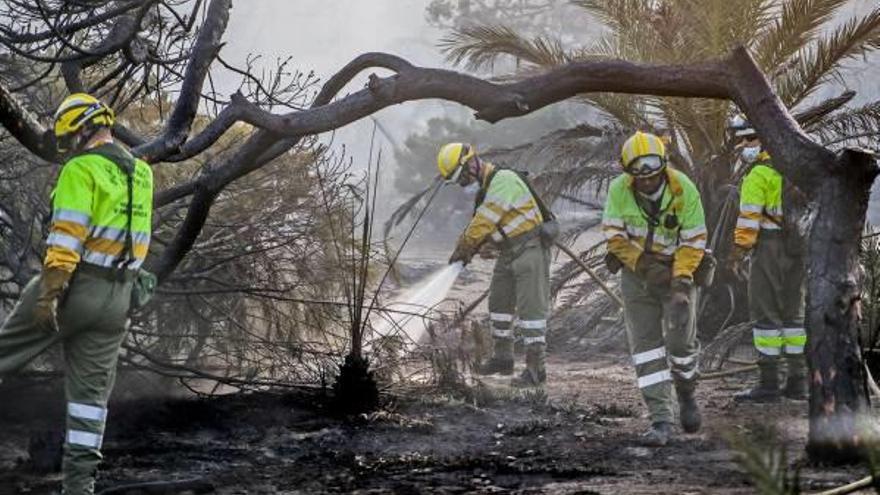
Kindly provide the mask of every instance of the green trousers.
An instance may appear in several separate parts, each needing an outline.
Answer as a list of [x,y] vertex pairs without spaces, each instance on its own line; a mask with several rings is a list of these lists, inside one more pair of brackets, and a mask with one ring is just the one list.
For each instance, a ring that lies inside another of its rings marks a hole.
[[503,249],[495,265],[491,281],[488,305],[497,357],[507,358],[512,357],[514,336],[514,320],[523,338],[524,345],[544,348],[546,341],[547,318],[549,314],[550,294],[550,250],[543,246],[539,238],[535,237],[520,243],[514,242],[512,246]]
[[696,289],[692,289],[686,308],[674,308],[670,302],[668,290],[662,290],[650,287],[630,270],[624,269],[622,273],[621,287],[628,340],[637,375],[638,384],[653,423],[674,422],[675,399],[672,382],[680,390],[695,388],[698,369],[699,344],[696,337]]
[[805,300],[805,279],[806,265],[803,256],[791,256],[787,253],[781,231],[762,230],[754,252],[749,281],[749,303],[751,318],[756,322],[753,331],[754,344],[762,359],[775,359],[784,354],[787,357],[800,358],[803,354],[807,339],[804,324]]
[[82,270],[75,273],[68,289],[63,296],[58,312],[59,331],[56,335],[42,332],[32,327],[32,313],[39,291],[39,276],[31,280],[25,288],[18,302],[0,330],[0,376],[16,371],[55,343],[61,342],[64,350],[65,378],[65,389],[67,404],[67,427],[63,464],[63,494],[68,495],[90,495],[94,492],[95,474],[101,458],[100,452],[107,415],[107,402],[114,383],[118,353],[127,331],[127,320],[132,282],[113,281]]

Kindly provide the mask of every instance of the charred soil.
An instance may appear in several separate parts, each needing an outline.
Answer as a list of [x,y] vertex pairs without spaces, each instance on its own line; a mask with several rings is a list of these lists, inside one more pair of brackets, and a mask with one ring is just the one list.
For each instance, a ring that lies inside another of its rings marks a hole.
[[[551,359],[549,383],[545,392],[511,390],[500,377],[482,380],[469,401],[423,390],[391,398],[379,412],[350,418],[335,417],[329,410],[333,401],[321,392],[254,393],[199,399],[128,401],[113,404],[99,483],[101,488],[139,482],[199,480],[221,494],[318,493],[539,493],[560,494],[619,493],[754,493],[754,488],[725,440],[732,434],[745,434],[774,424],[806,491],[839,485],[865,475],[865,467],[827,469],[801,465],[807,406],[805,402],[785,402],[769,406],[733,405],[730,393],[744,384],[740,381],[703,383],[699,394],[705,417],[705,429],[696,435],[678,435],[666,448],[641,447],[638,436],[647,425],[630,367],[623,360],[582,362],[569,356]],[[63,403],[56,383],[24,388],[4,387],[0,425],[5,433],[0,441],[0,494],[44,494],[58,488],[58,476],[33,473],[26,450],[31,433],[63,424]]]

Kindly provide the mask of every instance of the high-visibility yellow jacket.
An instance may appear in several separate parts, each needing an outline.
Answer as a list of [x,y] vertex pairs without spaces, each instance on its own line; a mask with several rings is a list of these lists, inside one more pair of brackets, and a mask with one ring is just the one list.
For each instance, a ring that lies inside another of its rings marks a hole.
[[[629,269],[634,271],[639,257],[645,252],[649,233],[653,231],[652,243],[647,248],[648,252],[670,256],[673,260],[672,268],[674,277],[692,278],[705,253],[707,233],[700,195],[695,185],[683,172],[666,167],[667,185],[662,196],[659,218],[652,221],[637,203],[632,176],[623,173],[611,182],[606,201],[602,224],[603,232],[608,242],[607,249],[613,254]],[[677,220],[672,228],[667,224],[667,218],[673,215]]]
[[473,218],[459,241],[460,244],[476,249],[488,238],[497,243],[503,242],[506,238],[513,239],[539,226],[543,221],[538,204],[523,180],[516,172],[504,169],[496,169],[494,165],[485,162],[482,172],[481,183],[482,202],[477,205]]
[[127,215],[128,193],[127,176],[114,161],[121,160],[134,160],[134,170],[132,216],[132,240],[134,259],[126,267],[138,270],[146,256],[150,242],[153,187],[152,169],[144,162],[134,158],[118,145],[106,144],[71,158],[63,167],[52,195],[52,219],[44,266],[72,272],[80,262],[111,268],[119,266],[119,262],[128,258],[129,254],[124,252],[128,219]]
[[743,180],[740,193],[740,209],[735,231],[735,243],[742,248],[749,249],[755,245],[760,231],[778,231],[782,229],[783,221],[782,196],[783,182],[781,174],[773,168],[768,155],[762,154],[758,161]]

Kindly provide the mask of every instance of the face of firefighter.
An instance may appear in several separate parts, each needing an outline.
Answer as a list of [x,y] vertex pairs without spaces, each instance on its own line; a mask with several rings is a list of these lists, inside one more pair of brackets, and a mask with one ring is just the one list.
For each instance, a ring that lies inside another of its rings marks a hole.
[[740,149],[740,155],[745,163],[750,164],[756,161],[761,151],[761,141],[755,136],[753,137],[745,138],[737,145]]
[[463,169],[458,179],[458,184],[465,189],[466,192],[474,192],[479,189],[479,161],[476,157],[472,157],[467,162],[462,165]]
[[633,183],[634,189],[641,193],[648,195],[652,194],[658,190],[664,183],[666,178],[666,174],[661,173],[646,177],[635,177]]

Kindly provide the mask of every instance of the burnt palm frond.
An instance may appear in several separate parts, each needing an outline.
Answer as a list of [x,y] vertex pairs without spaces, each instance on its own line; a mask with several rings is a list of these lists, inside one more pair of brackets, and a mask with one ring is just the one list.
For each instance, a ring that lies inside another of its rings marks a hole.
[[839,96],[826,100],[808,109],[798,113],[793,116],[796,121],[805,129],[809,131],[813,130],[821,126],[825,119],[851,101],[858,94],[854,91],[846,91]]
[[827,146],[843,144],[858,145],[876,145],[877,139],[880,135],[880,101],[876,101],[860,107],[847,109],[827,117],[815,123],[809,130]]
[[529,143],[512,148],[488,150],[482,155],[487,159],[504,166],[520,169],[528,169],[532,177],[532,182],[550,202],[562,193],[578,194],[586,193],[585,188],[599,189],[618,173],[617,166],[618,161],[617,152],[627,136],[627,132],[621,128],[612,126],[598,127],[587,125],[580,125],[575,127],[552,132]]
[[880,7],[865,16],[851,19],[841,25],[829,34],[817,40],[810,46],[801,50],[796,54],[794,63],[776,80],[776,89],[783,101],[790,107],[794,107],[816,91],[823,83],[840,78],[839,71],[843,62],[856,57],[863,56],[880,48]]

